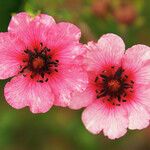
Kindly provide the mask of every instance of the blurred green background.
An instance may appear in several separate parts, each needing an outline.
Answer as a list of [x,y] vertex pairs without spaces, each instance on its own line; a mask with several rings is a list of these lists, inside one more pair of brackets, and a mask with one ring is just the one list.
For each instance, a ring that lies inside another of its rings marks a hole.
[[[103,134],[99,135],[92,135],[85,129],[80,119],[80,117],[82,110],[78,111],[70,110],[66,108],[52,108],[47,114],[37,114],[37,115],[30,113],[28,108],[17,110],[14,109],[6,103],[3,94],[3,87],[7,81],[0,81],[0,93],[1,97],[0,112],[0,150],[150,150],[150,128],[139,131],[130,131],[123,137],[117,140],[112,141],[103,136]],[[112,32],[121,36],[125,41],[127,48],[137,43],[142,43],[150,46],[150,0],[79,0],[0,0],[0,31],[7,31],[8,24],[12,15],[13,14],[22,11],[26,11],[33,14],[46,13],[53,16],[58,21],[69,21],[81,28],[82,34],[81,42],[85,43],[90,40],[96,41],[102,34]]]

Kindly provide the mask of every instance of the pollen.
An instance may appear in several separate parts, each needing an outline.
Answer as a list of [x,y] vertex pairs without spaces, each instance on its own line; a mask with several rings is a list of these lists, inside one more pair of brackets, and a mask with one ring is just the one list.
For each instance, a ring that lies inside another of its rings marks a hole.
[[36,59],[35,57],[32,63],[34,69],[41,69],[45,64],[44,60],[40,57],[37,57]]
[[112,91],[118,91],[118,90],[120,87],[121,86],[119,81],[117,80],[110,80],[108,83],[108,88]]

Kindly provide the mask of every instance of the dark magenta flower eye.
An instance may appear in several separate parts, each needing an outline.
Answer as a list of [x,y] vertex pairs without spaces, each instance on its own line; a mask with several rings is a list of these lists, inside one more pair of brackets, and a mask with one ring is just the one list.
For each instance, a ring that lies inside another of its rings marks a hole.
[[[42,46],[38,46],[40,47],[39,49],[35,48],[33,49],[35,50],[30,50],[28,49],[24,50],[24,51],[23,56],[26,58],[23,58],[23,65],[20,66],[21,69],[20,72],[25,78],[27,74],[29,74],[28,72],[30,72],[30,77],[32,79],[34,79],[34,77],[38,76],[38,78],[37,82],[43,83],[48,81],[48,77],[46,78],[45,79],[45,74],[48,75],[55,73],[53,72],[58,72],[58,70],[59,60],[53,60],[52,56],[51,55],[50,49],[46,47],[43,47],[43,44],[44,43],[40,43]],[[26,55],[24,55],[25,52]]]
[[127,102],[129,97],[129,102],[134,93],[134,82],[130,74],[129,75],[127,71],[121,67],[116,66],[118,67],[112,66],[110,67],[108,66],[107,70],[103,70],[100,75],[96,76],[95,81],[94,81],[97,87],[96,90],[96,98],[101,100],[102,97],[104,97],[107,99],[104,101],[104,98],[103,101],[104,102],[107,101],[111,103],[113,105],[119,106],[123,103],[121,102]]

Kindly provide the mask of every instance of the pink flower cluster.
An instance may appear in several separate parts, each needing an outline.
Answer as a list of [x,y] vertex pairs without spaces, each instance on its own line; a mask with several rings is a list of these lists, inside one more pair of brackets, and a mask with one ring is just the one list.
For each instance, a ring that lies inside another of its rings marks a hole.
[[32,113],[43,113],[48,111],[53,105],[57,106],[68,107],[72,109],[78,109],[86,107],[82,114],[82,120],[87,130],[94,134],[98,134],[103,131],[104,135],[111,139],[115,139],[124,135],[127,131],[127,129],[142,129],[149,126],[150,116],[150,47],[138,44],[130,48],[125,51],[125,45],[121,38],[114,34],[107,34],[102,36],[97,43],[91,41],[86,45],[79,42],[81,34],[80,29],[74,25],[66,22],[56,23],[52,17],[44,14],[32,17],[26,13],[20,13],[12,17],[8,28],[8,32],[0,33],[0,79],[12,78],[6,85],[4,89],[5,100],[14,108],[19,109],[28,106]]

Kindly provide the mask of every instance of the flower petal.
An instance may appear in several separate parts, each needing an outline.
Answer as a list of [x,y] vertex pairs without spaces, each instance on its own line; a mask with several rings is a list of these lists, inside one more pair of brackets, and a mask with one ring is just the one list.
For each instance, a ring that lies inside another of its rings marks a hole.
[[119,64],[120,66],[120,62],[122,58],[125,51],[125,46],[123,40],[118,36],[114,34],[105,34],[107,35],[103,35],[98,41],[98,43],[90,42],[88,43],[86,47],[87,49],[86,59],[85,62],[87,65],[87,69],[92,71],[93,70],[101,70],[101,67],[103,67],[107,65],[115,65]]
[[129,129],[142,129],[147,127],[148,125],[149,127],[150,114],[143,105],[137,102],[135,103],[133,102],[131,106],[130,107],[129,109],[128,107],[129,115]]
[[69,105],[71,100],[71,93],[75,91],[80,92],[84,91],[86,89],[88,81],[87,73],[79,66],[74,65],[72,66],[64,66],[64,68],[61,68],[63,69],[58,71],[61,73],[54,77],[49,80],[49,83],[53,91],[57,97],[55,103],[55,105],[62,106],[64,107]]
[[31,16],[30,17],[27,13],[23,12],[20,12],[22,13],[18,13],[18,14],[13,16],[10,22],[8,27],[8,31],[13,32],[17,32],[27,27],[29,23],[30,23],[32,19]]
[[96,101],[96,102],[86,108],[83,112],[82,116],[82,120],[84,124],[87,129],[88,130],[94,134],[99,134],[103,129],[104,135],[105,135],[112,139],[118,138],[122,136],[127,132],[128,120],[126,112],[122,109],[116,109],[118,108],[112,109],[110,109],[105,106],[102,102],[98,101]]
[[12,18],[9,25],[8,30],[10,32],[12,32],[20,36],[18,37],[22,40],[29,49],[32,49],[34,47],[38,47],[39,43],[44,42],[46,39],[47,38],[45,34],[51,27],[51,26],[55,24],[55,23],[54,19],[50,16],[43,14],[41,14],[35,17],[36,18],[31,17],[29,14],[22,12],[24,13],[20,13],[12,17]]
[[148,62],[146,61],[150,61],[150,47],[144,45],[138,44],[136,45],[135,45],[128,49],[127,50],[124,56],[124,60],[126,61],[122,62],[124,63],[122,64],[128,68],[132,68],[131,69],[136,71],[142,68],[140,67],[143,66]]
[[8,33],[0,33],[0,79],[5,79],[11,77],[15,75],[19,72],[21,61],[21,54],[24,49],[24,47],[23,43],[16,38],[15,35]]
[[14,77],[11,81],[7,83],[4,90],[4,94],[7,102],[13,107],[17,109],[20,109],[24,107],[29,106],[32,113],[42,113],[46,112],[51,108],[53,104],[54,98],[53,94],[52,94],[50,86],[46,83],[39,83],[27,77],[23,77],[21,74],[20,76]]
[[108,118],[106,120],[106,126],[103,131],[105,133],[103,134],[107,136],[111,139],[114,139],[122,137],[127,132],[128,122],[127,113],[126,115],[122,109],[122,111],[118,111],[114,110],[115,111],[110,111],[109,114]]
[[135,74],[136,78],[136,83],[139,84],[144,84],[142,85],[150,84],[150,63],[148,64],[147,62],[147,65],[142,66],[138,71],[137,70]]
[[[59,23],[51,27],[47,35],[47,43],[48,47],[52,48],[50,49],[60,50],[66,48],[71,45],[78,43],[79,43],[79,41],[81,34],[80,29],[78,28],[74,25],[70,23],[65,23],[61,22],[63,23]],[[80,52],[79,50],[78,52]]]
[[84,59],[83,55],[85,52],[85,50],[82,44],[78,43],[72,43],[70,46],[70,44],[63,48],[58,46],[57,49],[56,49],[51,53],[54,53],[54,56],[53,54],[54,59],[59,59],[59,64],[62,65],[78,64],[82,64],[81,65],[83,64],[83,59]]
[[150,93],[150,85],[146,85],[144,86],[142,85],[138,85],[137,89],[136,87],[137,91],[135,100],[142,105],[144,105],[142,106],[146,108],[146,111],[147,109],[150,113],[150,99],[149,101]]
[[53,25],[57,24],[56,23],[53,17],[45,14],[39,14],[41,15],[37,15],[34,19],[35,22],[38,22],[42,25],[49,28]]
[[149,84],[150,82],[150,66],[149,68],[150,64],[150,47],[143,45],[137,44],[139,45],[136,45],[130,48],[126,51],[126,53],[123,58],[123,64],[124,68],[128,68],[127,69],[132,71],[135,75],[134,74],[135,78],[137,84]]
[[18,14],[13,16],[10,22],[8,29],[8,31],[17,33],[18,32],[19,32],[26,29],[29,25],[30,25],[31,21],[35,20],[34,21],[39,23],[45,26],[49,26],[49,27],[54,24],[55,24],[55,20],[50,16],[49,15],[41,14],[37,16],[34,18],[32,18],[29,14],[25,12],[20,12],[22,13],[18,13]]
[[72,24],[67,22],[60,22],[62,23],[58,23],[57,25],[58,31],[59,29],[59,34],[62,36],[68,37],[70,39],[79,41],[77,40],[79,40],[81,36],[81,32],[79,28]]
[[89,42],[87,43],[89,44],[85,45],[86,53],[85,61],[84,62],[88,71],[94,71],[92,70],[96,71],[98,70],[98,71],[100,70],[102,65],[101,65],[103,62],[103,56],[101,52],[101,50],[96,43],[92,41],[93,42]]
[[101,37],[98,41],[98,45],[101,50],[102,56],[103,54],[103,58],[105,61],[105,63],[112,63],[117,64],[115,63],[120,63],[120,61],[125,51],[125,45],[122,39],[118,36],[114,34],[110,33],[108,34],[106,34]]
[[91,103],[95,97],[95,93],[93,93],[93,90],[88,87],[85,91],[81,92],[73,92],[71,96],[71,100],[69,106],[69,108],[74,109],[79,109],[83,107],[87,107],[90,103],[91,105]]

